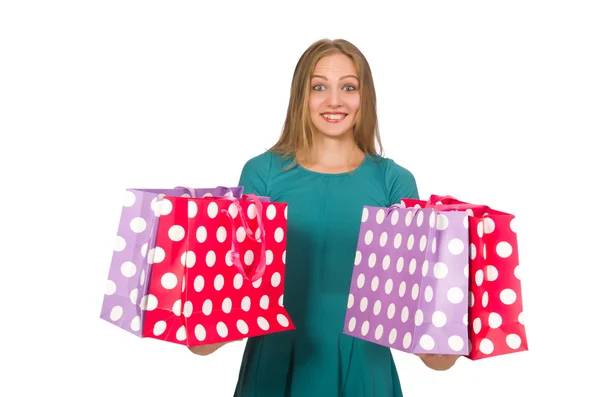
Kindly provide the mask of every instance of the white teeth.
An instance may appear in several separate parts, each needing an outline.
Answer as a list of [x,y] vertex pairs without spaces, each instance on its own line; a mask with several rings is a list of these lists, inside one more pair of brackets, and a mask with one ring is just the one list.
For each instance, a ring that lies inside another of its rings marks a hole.
[[339,120],[341,119],[346,116],[342,114],[334,114],[336,115],[330,114],[324,114],[323,116],[328,119],[335,120]]

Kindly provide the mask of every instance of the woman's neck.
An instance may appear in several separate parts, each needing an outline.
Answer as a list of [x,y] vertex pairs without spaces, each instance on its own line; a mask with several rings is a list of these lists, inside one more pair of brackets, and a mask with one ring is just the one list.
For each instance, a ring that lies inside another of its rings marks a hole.
[[309,152],[300,152],[297,156],[300,165],[308,169],[320,172],[344,172],[352,170],[356,168],[363,162],[365,155],[358,147],[352,136],[347,139],[333,139],[325,137],[321,137],[315,140],[313,148]]

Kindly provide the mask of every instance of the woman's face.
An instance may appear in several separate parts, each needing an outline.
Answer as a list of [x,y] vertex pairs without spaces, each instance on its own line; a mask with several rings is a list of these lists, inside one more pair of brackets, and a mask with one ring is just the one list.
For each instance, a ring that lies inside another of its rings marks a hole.
[[344,54],[334,54],[321,58],[316,65],[311,80],[311,89],[309,97],[309,108],[311,120],[319,131],[326,136],[339,138],[347,134],[352,134],[352,130],[355,125],[360,104],[359,85],[356,69],[352,60]]

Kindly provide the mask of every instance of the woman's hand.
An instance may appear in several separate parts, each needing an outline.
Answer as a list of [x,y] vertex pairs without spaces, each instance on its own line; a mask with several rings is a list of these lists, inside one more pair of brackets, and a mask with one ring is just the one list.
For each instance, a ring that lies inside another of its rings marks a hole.
[[434,370],[439,371],[444,371],[449,369],[453,367],[460,355],[434,354],[416,354],[424,363],[428,367]]
[[241,340],[228,341],[211,344],[202,345],[198,346],[189,346],[188,349],[195,354],[203,356],[205,356],[213,353],[220,348],[225,345],[232,342],[240,341],[243,339],[239,339]]

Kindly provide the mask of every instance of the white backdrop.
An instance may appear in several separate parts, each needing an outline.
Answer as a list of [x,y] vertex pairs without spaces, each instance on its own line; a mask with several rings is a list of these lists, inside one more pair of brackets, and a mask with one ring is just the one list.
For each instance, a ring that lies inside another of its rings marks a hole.
[[356,44],[368,57],[375,77],[382,134],[387,155],[415,173],[422,197],[444,193],[513,213],[518,217],[524,303],[530,351],[474,362],[462,359],[448,372],[429,371],[415,356],[394,352],[405,396],[530,396],[535,392],[587,396],[597,395],[598,328],[598,195],[598,144],[591,144],[600,131],[600,14],[595,1],[434,1],[405,3],[332,1],[265,2],[231,1],[209,6],[197,1],[18,1],[0,2],[1,257],[0,396],[232,396],[245,341],[229,345],[210,357],[194,356],[183,347],[151,339],[138,339],[98,318],[124,192],[129,187],[236,185],[243,162],[272,145],[282,128],[294,65],[305,48],[320,37],[345,38]]

